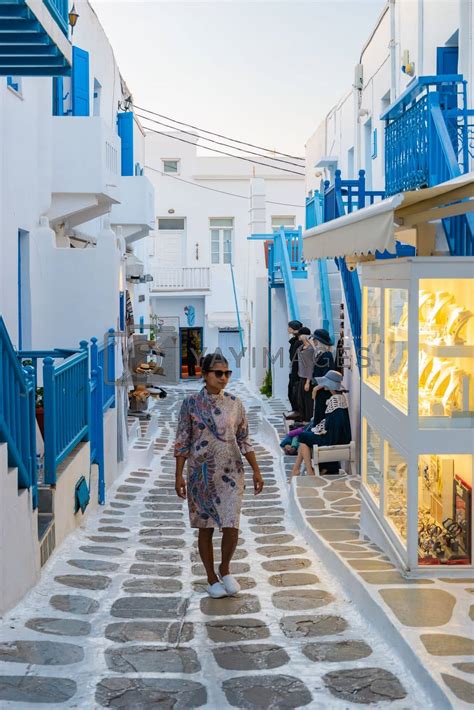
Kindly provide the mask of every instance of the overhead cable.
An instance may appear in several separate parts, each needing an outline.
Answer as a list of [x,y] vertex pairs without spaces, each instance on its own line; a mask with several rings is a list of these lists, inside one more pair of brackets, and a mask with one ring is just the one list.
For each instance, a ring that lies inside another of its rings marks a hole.
[[262,150],[266,152],[272,152],[283,156],[289,158],[303,161],[306,159],[300,156],[296,156],[279,151],[270,149],[257,145],[229,137],[225,135],[203,129],[188,123],[177,120],[134,104],[134,108],[159,117],[177,124],[186,126],[202,132],[232,141],[241,145],[245,145]]
[[[285,172],[297,175],[305,178],[305,173],[295,171],[290,169],[277,166],[241,156],[233,155],[230,153],[214,148],[206,148],[208,150],[225,155],[232,158],[271,168],[272,170]],[[159,130],[146,127],[147,130],[154,133],[162,135],[168,138],[195,146],[195,142],[184,139]]]
[[[237,147],[230,144],[201,136],[197,136],[196,133],[182,129],[177,129],[182,133],[193,136],[205,141],[230,148],[230,149],[251,155],[255,155],[262,158],[272,160],[286,164],[295,166],[301,169],[305,166],[280,158],[275,158],[271,156],[256,152],[246,149]],[[134,112],[136,116],[142,119],[176,130],[176,127],[158,120],[150,118],[142,114]],[[200,147],[206,147],[205,145]]]
[[[196,183],[162,171],[149,165],[145,165],[144,168],[160,174],[163,176],[171,178],[198,188],[203,189],[238,198],[249,200],[250,196],[241,195],[221,190]],[[283,203],[275,201],[265,200],[265,203],[295,208],[304,209],[304,206],[287,203]]]

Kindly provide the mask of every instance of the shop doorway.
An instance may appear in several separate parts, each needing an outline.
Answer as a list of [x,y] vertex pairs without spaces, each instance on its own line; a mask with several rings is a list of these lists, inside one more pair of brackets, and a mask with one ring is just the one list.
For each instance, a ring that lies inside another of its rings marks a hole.
[[201,370],[199,366],[199,358],[203,348],[203,328],[199,327],[185,327],[180,329],[180,375],[181,379],[193,379],[201,377]]

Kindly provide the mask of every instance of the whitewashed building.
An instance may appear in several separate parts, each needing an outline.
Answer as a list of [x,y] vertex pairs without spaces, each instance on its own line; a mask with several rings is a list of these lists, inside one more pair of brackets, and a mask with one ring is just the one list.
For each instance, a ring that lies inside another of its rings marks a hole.
[[[106,375],[121,375],[120,339],[105,335],[122,329],[126,262],[135,245],[153,228],[153,186],[141,173],[144,160],[144,134],[133,114],[126,112],[131,102],[130,92],[121,75],[110,44],[89,2],[75,2],[79,18],[72,39],[68,25],[68,1],[51,0],[0,5],[0,27],[11,28],[13,12],[19,57],[0,58],[0,313],[1,319],[0,378],[0,612],[14,604],[32,585],[49,554],[82,520],[83,512],[75,509],[76,488],[82,476],[86,479],[92,509],[118,474],[126,446],[117,442],[126,435],[123,394]],[[21,398],[31,387],[34,409],[35,387],[44,386],[45,475],[38,485],[32,451],[42,455],[43,441],[26,421]],[[22,49],[22,27],[32,25],[37,28],[37,53]],[[32,383],[17,364],[17,350],[37,367],[37,379]],[[53,357],[51,386],[43,378],[43,363],[46,355]],[[104,400],[98,401],[97,358],[103,371]],[[52,393],[63,367],[71,374],[69,382]],[[10,41],[7,29],[0,37],[0,44]],[[75,423],[69,422],[74,407],[79,407]]]
[[[427,0],[388,0],[360,52],[354,59],[353,81],[306,142],[306,190],[310,196],[316,191],[322,191],[325,179],[333,184],[336,170],[341,170],[342,180],[357,180],[360,170],[365,170],[365,189],[384,192],[386,187],[385,172],[385,121],[381,116],[406,90],[410,83],[421,77],[434,77],[438,75],[463,75],[467,90],[467,108],[473,108],[474,46],[472,39],[474,24],[473,0],[440,0],[434,3]],[[339,276],[333,260],[327,260],[333,314],[337,314],[339,302],[345,304],[347,347],[353,348],[346,300]],[[351,365],[346,372],[351,393],[351,417],[353,422],[358,422],[360,380],[356,354],[352,348]],[[321,287],[315,290],[317,314],[322,317]],[[439,248],[447,250],[442,230],[438,228]],[[472,170],[472,148],[469,157]]]
[[[249,243],[248,236],[257,229],[262,233],[268,233],[282,225],[293,228],[304,223],[304,177],[229,157],[199,155],[197,138],[187,133],[174,132],[169,137],[150,132],[146,138],[146,173],[155,187],[156,232],[149,239],[150,255],[148,267],[153,279],[149,287],[151,311],[179,329],[179,343],[173,368],[167,363],[177,379],[189,376],[186,350],[188,341],[210,353],[218,347],[230,357],[233,372],[256,387],[261,386],[266,366],[264,350],[268,343],[267,273],[263,241]],[[304,171],[293,165],[258,157],[254,160],[290,168],[296,173]],[[286,323],[282,326],[281,341],[287,351]],[[150,315],[144,309],[141,313],[146,323]],[[242,358],[242,342],[246,352]],[[250,208],[259,203],[258,210]]]

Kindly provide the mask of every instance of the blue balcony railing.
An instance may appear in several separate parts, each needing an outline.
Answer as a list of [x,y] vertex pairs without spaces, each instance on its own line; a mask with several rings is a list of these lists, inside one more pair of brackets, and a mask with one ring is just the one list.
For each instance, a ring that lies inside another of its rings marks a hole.
[[45,482],[49,484],[55,484],[58,467],[61,463],[81,441],[89,441],[90,409],[89,359],[88,345],[86,341],[81,341],[81,350],[57,365],[52,357],[45,357],[43,365],[44,405],[45,477]]
[[31,370],[31,380],[36,384],[38,380],[38,362],[43,361],[42,377],[44,390],[44,406],[45,484],[56,484],[58,466],[81,441],[90,441],[90,460],[99,466],[99,502],[105,502],[104,451],[103,418],[105,410],[115,406],[115,339],[111,328],[102,343],[98,345],[96,337],[91,339],[90,356],[88,343],[82,340],[79,350],[23,351],[14,354],[21,361],[30,360],[33,366]]
[[413,81],[399,98],[381,117],[386,121],[385,136],[385,174],[387,195],[428,186],[433,186],[469,171],[469,162],[474,156],[474,111],[467,109],[467,84],[461,75],[441,75],[420,77]]
[[[399,98],[381,117],[386,121],[386,159],[385,170],[387,194],[433,186],[467,173],[474,157],[474,110],[467,108],[467,83],[461,75],[439,75],[418,78],[411,83]],[[469,256],[474,254],[474,216],[468,214],[457,217],[444,219],[443,224],[450,252],[453,256]]]
[[68,0],[43,0],[45,5],[58,24],[65,35],[68,36]]
[[8,450],[8,465],[18,469],[18,488],[33,488],[33,508],[37,507],[36,446],[35,401],[35,389],[33,372],[31,368],[22,368],[19,362],[2,318],[0,316],[0,441],[6,442]]

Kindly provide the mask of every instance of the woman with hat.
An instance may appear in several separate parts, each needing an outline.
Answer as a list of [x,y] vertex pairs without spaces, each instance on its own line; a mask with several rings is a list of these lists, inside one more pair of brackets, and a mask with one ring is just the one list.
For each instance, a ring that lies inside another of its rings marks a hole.
[[[315,351],[315,362],[313,370],[313,384],[315,384],[315,378],[320,378],[324,376],[331,370],[335,370],[335,362],[331,349],[333,342],[327,330],[321,328],[314,331],[311,343]],[[314,401],[313,422],[315,427],[324,417],[325,413],[326,403],[330,396],[329,390],[319,387],[315,387],[312,392]]]
[[[335,370],[330,370],[325,376],[316,378],[317,387],[327,390],[330,395],[326,403],[324,418],[308,432],[304,432],[299,435],[299,443],[297,459],[292,471],[292,475],[299,475],[301,464],[304,460],[307,475],[316,475],[312,466],[312,449],[313,445],[322,446],[332,446],[350,443],[352,437],[347,402],[342,384],[342,374]],[[339,462],[328,462],[323,469],[320,474],[330,474],[339,472]]]

